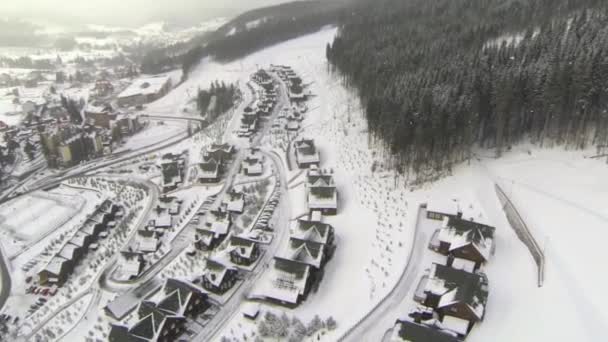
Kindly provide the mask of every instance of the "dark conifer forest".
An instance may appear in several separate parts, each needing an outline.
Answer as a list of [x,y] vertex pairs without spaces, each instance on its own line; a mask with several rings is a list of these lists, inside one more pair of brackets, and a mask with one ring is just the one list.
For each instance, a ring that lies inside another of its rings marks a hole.
[[213,121],[218,116],[233,107],[238,95],[237,87],[233,84],[226,85],[224,82],[221,82],[217,81],[211,83],[210,88],[206,90],[199,89],[197,96],[197,108],[200,112],[202,116],[206,116],[209,121]]
[[337,37],[327,48],[330,69],[358,92],[364,105],[373,141],[382,146],[387,159],[403,170],[449,170],[454,164],[471,158],[473,147],[495,148],[499,155],[515,143],[527,140],[540,146],[563,145],[569,149],[608,144],[608,5],[606,1],[591,0],[377,0],[358,2],[348,17],[344,18]]

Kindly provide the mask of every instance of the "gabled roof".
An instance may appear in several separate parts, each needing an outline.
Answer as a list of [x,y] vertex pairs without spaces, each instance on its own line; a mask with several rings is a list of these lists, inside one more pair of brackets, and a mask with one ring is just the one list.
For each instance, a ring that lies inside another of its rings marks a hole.
[[70,240],[70,243],[79,247],[85,247],[85,241],[87,238],[88,240],[90,235],[84,232],[79,230],[74,235]]
[[204,214],[204,220],[201,220],[202,225],[196,229],[202,231],[206,231],[213,232],[217,238],[218,236],[227,234],[230,228],[231,222],[230,214],[226,211],[219,208],[216,210],[211,210]]
[[168,278],[165,283],[164,290],[165,294],[168,294],[176,290],[180,291],[181,298],[186,298],[187,295],[191,293],[196,293],[204,296],[208,295],[195,286],[187,282],[180,280],[172,278]]
[[224,152],[230,153],[233,152],[234,146],[228,143],[219,144],[215,143],[214,143],[209,146],[208,151],[212,152],[220,150]]
[[53,257],[45,267],[43,270],[48,272],[54,275],[58,275],[61,274],[62,270],[64,270],[68,262],[68,260],[58,255]]
[[155,336],[156,332],[156,326],[154,317],[152,313],[151,313],[134,324],[129,331],[130,334],[135,336],[140,337],[151,340]]
[[230,239],[230,247],[229,245],[230,252],[238,253],[241,257],[250,258],[253,252],[256,242],[248,239],[233,235]]
[[324,244],[299,239],[291,237],[289,241],[289,248],[286,256],[288,259],[313,266],[316,268],[320,268],[324,255]]
[[211,259],[207,259],[206,269],[203,275],[207,280],[215,286],[219,287],[230,270],[235,270],[234,268],[230,267],[218,262]]
[[308,276],[310,267],[309,265],[300,263],[295,261],[275,256],[274,258],[275,264],[274,262],[274,267],[278,270],[282,272],[291,274],[291,275],[295,276],[295,279],[301,279]]
[[482,276],[475,273],[471,273],[435,263],[433,264],[430,276],[432,279],[433,288],[431,291],[441,296],[438,306],[438,308],[449,306],[458,303],[463,303],[467,305],[480,321],[483,317],[488,295],[487,280]]
[[74,260],[76,256],[76,253],[80,247],[77,246],[71,243],[68,243],[64,245],[64,246],[58,254],[60,256],[68,260]]
[[470,245],[474,247],[485,260],[489,260],[492,251],[495,228],[490,226],[471,221],[466,220],[456,217],[450,217],[445,219],[443,228],[440,231],[439,240],[449,242],[451,251]]
[[299,239],[304,240],[311,241],[319,243],[327,244],[330,233],[333,229],[331,225],[319,222],[314,222],[306,220],[298,220],[295,230],[292,236]]
[[[157,307],[158,309],[163,311],[169,314],[174,315],[181,314],[183,305],[186,299],[181,297],[180,291],[176,289],[168,295],[158,302]],[[189,296],[190,294],[185,295]]]

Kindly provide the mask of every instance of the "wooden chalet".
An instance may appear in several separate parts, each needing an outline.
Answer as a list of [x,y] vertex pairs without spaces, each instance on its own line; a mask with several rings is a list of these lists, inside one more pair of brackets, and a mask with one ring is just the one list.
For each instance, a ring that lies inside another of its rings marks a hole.
[[258,243],[254,241],[244,238],[237,236],[231,236],[230,243],[228,248],[230,252],[230,258],[232,262],[238,265],[248,266],[253,264],[258,258],[260,254],[260,249]]
[[206,269],[202,276],[202,287],[213,293],[221,295],[228,291],[236,284],[237,278],[237,269],[225,265],[211,259],[207,259]]

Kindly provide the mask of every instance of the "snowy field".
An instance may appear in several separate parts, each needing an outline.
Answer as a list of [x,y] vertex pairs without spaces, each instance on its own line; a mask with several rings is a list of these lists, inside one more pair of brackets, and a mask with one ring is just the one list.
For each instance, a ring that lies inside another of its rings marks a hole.
[[4,206],[0,209],[0,217],[3,221],[0,225],[0,229],[13,232],[18,237],[22,239],[27,240],[51,230],[58,226],[78,210],[78,203],[75,198],[65,197],[44,196],[41,194],[33,194],[19,197],[8,205]]
[[608,298],[604,293],[607,274],[597,269],[597,261],[604,259],[603,244],[608,238],[607,224],[608,220],[608,183],[605,160],[587,159],[593,152],[570,152],[558,149],[552,150],[533,150],[528,155],[527,150],[520,148],[499,160],[485,161],[479,170],[500,183],[545,251],[546,263],[545,282],[542,288],[536,288],[536,268],[526,250],[508,227],[501,215],[496,216],[499,231],[496,255],[487,271],[490,282],[490,299],[486,321],[470,337],[470,341],[485,341],[493,333],[495,341],[547,341],[551,340],[602,341],[608,340],[608,333],[605,328],[608,317]]

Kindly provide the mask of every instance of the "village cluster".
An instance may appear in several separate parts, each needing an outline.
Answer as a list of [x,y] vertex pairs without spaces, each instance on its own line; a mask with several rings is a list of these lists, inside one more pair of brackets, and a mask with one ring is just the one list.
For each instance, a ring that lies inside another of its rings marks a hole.
[[420,342],[427,341],[450,342],[463,341],[475,325],[482,322],[485,315],[489,292],[488,278],[483,272],[483,266],[489,261],[495,250],[494,227],[475,221],[473,217],[469,217],[466,208],[461,208],[456,201],[436,201],[425,205],[426,216],[418,219],[440,222],[440,226],[433,234],[428,246],[432,253],[438,254],[430,268],[426,270],[417,285],[414,295],[414,300],[417,304],[415,309],[408,314],[409,319],[398,319],[393,330],[392,341],[405,341]]
[[175,82],[170,75],[140,76],[137,68],[127,63],[108,68],[104,59],[69,62],[58,59],[49,70],[35,70],[25,74],[10,75],[0,74],[4,87],[0,89],[0,110],[8,122],[0,121],[2,136],[0,143],[0,163],[3,173],[3,186],[18,182],[47,165],[51,168],[68,168],[93,159],[110,155],[125,143],[127,138],[141,131],[147,124],[141,118],[145,105],[167,94]]
[[[97,318],[98,323],[88,336],[117,342],[140,341],[204,340],[219,336],[216,327],[225,325],[238,310],[263,338],[275,336],[271,327],[278,319],[273,310],[296,310],[318,290],[340,240],[330,217],[339,215],[340,198],[333,169],[322,168],[325,153],[303,132],[310,99],[314,96],[293,68],[281,64],[257,69],[245,83],[247,93],[241,92],[234,108],[208,123],[203,116],[181,118],[199,124],[202,129],[186,134],[170,146],[142,152],[135,158],[112,161],[117,154],[126,153],[124,137],[140,134],[151,122],[171,119],[146,112],[147,106],[169,94],[176,80],[172,73],[154,76],[140,76],[136,68],[125,66],[108,69],[94,63],[79,66],[74,75],[66,74],[57,60],[57,71],[29,75],[22,83],[13,82],[5,95],[17,110],[27,114],[23,121],[4,129],[6,145],[2,152],[4,170],[23,162],[30,153],[27,171],[13,181],[14,185],[46,165],[58,172],[67,172],[105,156],[109,166],[81,172],[79,180],[67,182],[74,188],[95,192],[100,201],[75,229],[62,233],[57,247],[43,251],[49,254],[43,266],[27,265],[27,295],[41,296],[26,315],[28,336],[40,340],[67,333],[58,325],[83,323],[82,317],[74,322],[68,304],[81,309],[92,296],[85,313]],[[488,294],[488,280],[481,270],[492,254],[494,228],[468,219],[459,208],[436,209],[428,205],[425,219],[441,223],[428,248],[440,255],[423,276],[415,291],[416,309],[397,321],[392,339],[410,341],[461,341],[476,324],[483,320]],[[113,177],[145,190],[147,196],[137,197],[142,203],[121,199],[118,189],[110,200],[104,177]],[[334,330],[337,324],[331,317],[324,323],[317,316],[303,332],[309,336],[325,328]],[[103,258],[88,257],[107,243],[120,225],[121,236]],[[302,323],[295,317],[288,325],[302,341]],[[291,212],[293,200],[306,206],[303,212]],[[80,271],[89,266],[95,269],[94,275],[79,276]],[[190,98],[179,110],[185,114],[195,98]],[[301,185],[303,198],[289,191]],[[77,289],[78,295],[56,296]],[[52,309],[46,303],[49,297],[55,298]],[[62,319],[52,319],[52,310]],[[61,181],[45,190],[60,187]]]
[[[123,260],[116,270],[120,277],[114,277],[113,281],[132,282],[142,276],[162,258],[173,255],[165,248],[165,256],[150,260],[146,256],[158,252],[161,245],[172,245],[169,241],[163,242],[169,230],[175,229],[176,215],[180,215],[182,201],[177,196],[186,179],[194,179],[201,187],[224,183],[224,190],[191,209],[196,212],[187,222],[183,231],[191,230],[194,234],[192,244],[184,249],[189,258],[205,258],[204,266],[200,273],[191,275],[186,279],[168,278],[163,285],[143,294],[143,301],[126,294],[118,296],[105,307],[106,313],[118,322],[112,323],[108,338],[112,341],[125,341],[139,336],[152,340],[177,337],[184,333],[194,337],[200,331],[190,323],[197,322],[206,326],[223,305],[229,302],[242,285],[258,273],[264,271],[262,257],[272,246],[282,244],[272,231],[290,229],[282,226],[275,214],[281,194],[279,177],[272,172],[271,159],[256,147],[238,148],[227,143],[213,143],[205,148],[198,163],[190,166],[188,153],[165,153],[159,161],[162,195],[152,210],[147,224],[141,228],[122,252]],[[320,278],[323,266],[332,254],[334,240],[332,226],[322,223],[322,214],[335,214],[337,210],[337,195],[332,176],[318,171],[319,159],[312,140],[307,140],[310,145],[296,144],[296,157],[301,168],[311,168],[308,175],[311,191],[311,213],[309,218],[299,220],[290,237],[287,249],[274,257],[273,271],[275,290],[286,293],[263,298],[286,305],[297,305],[305,298],[316,278]],[[277,82],[264,70],[254,73],[249,86],[256,98],[243,109],[240,129],[235,132],[237,137],[251,139],[264,122],[268,126],[277,101]],[[319,201],[327,196],[335,202],[322,208]],[[252,130],[244,135],[244,122]],[[316,160],[305,155],[316,154]]]

